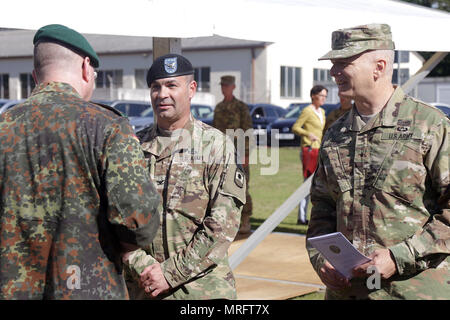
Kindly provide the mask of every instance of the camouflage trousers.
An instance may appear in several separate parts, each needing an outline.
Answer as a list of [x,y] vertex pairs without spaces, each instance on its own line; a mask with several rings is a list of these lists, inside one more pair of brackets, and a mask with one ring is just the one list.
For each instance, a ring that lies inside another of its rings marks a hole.
[[249,192],[250,169],[249,166],[249,165],[243,167],[247,183],[246,198],[246,203],[243,207],[241,215],[241,222],[243,216],[251,216],[252,214],[252,199]]

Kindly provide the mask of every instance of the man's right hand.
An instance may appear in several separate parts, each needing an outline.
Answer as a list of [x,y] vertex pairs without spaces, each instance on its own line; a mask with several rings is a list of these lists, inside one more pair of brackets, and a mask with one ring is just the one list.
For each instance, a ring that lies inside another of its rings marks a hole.
[[324,265],[320,268],[319,272],[319,276],[322,281],[327,287],[328,288],[332,290],[339,290],[350,287],[350,283],[348,279],[347,279],[342,275],[327,261],[325,261]]

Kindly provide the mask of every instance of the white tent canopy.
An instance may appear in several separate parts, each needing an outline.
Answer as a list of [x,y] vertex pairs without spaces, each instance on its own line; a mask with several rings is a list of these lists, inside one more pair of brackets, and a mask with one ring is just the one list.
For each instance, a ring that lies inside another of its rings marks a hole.
[[[450,51],[450,42],[444,34],[450,30],[450,13],[409,4],[404,2],[387,0],[228,0],[227,5],[220,9],[222,14],[214,19],[215,23],[215,33],[224,36],[247,39],[273,41],[299,41],[305,45],[306,50],[308,46],[321,47],[317,50],[324,53],[331,49],[331,32],[338,29],[371,23],[386,23],[391,26],[394,41],[398,50],[418,51]],[[247,28],[241,28],[240,22],[247,23]]]
[[2,16],[0,27],[9,28],[18,28],[35,30],[44,25],[52,23],[62,23],[83,33],[184,38],[188,37],[207,36],[215,34],[240,39],[270,41],[287,41],[304,43],[305,47],[314,46],[319,52],[325,52],[330,49],[331,32],[336,29],[370,23],[387,23],[391,26],[397,50],[422,51],[450,51],[450,42],[445,34],[450,30],[450,14],[438,10],[425,8],[399,1],[385,0],[192,0],[134,0],[130,1],[116,0],[79,0],[75,2],[55,0],[44,0],[36,1],[14,0],[2,4]]

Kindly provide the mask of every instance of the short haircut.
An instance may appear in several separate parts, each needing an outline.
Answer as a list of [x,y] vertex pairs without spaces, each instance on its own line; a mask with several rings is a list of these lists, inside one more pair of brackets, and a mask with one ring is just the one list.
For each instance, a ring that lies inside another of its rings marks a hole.
[[34,48],[34,55],[33,60],[34,64],[34,68],[37,74],[38,78],[47,72],[52,68],[56,68],[63,69],[67,71],[75,67],[78,62],[82,61],[83,57],[78,54],[65,46],[58,43],[52,42],[38,42]]
[[328,89],[325,87],[321,85],[317,85],[313,86],[313,87],[310,92],[310,97],[319,93],[323,90],[327,90],[325,91],[328,92]]

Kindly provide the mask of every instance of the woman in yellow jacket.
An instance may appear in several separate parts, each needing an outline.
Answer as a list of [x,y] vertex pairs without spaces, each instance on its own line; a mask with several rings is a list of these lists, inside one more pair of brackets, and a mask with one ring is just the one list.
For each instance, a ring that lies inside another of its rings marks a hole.
[[[303,109],[299,117],[292,128],[293,132],[301,137],[301,149],[300,156],[303,167],[303,174],[305,179],[314,173],[317,167],[318,155],[325,123],[325,111],[321,107],[326,101],[328,91],[324,86],[316,85],[311,90],[310,94],[312,101],[312,103]],[[309,200],[309,195],[302,200],[299,206],[299,210],[297,224],[308,224],[307,211]]]

